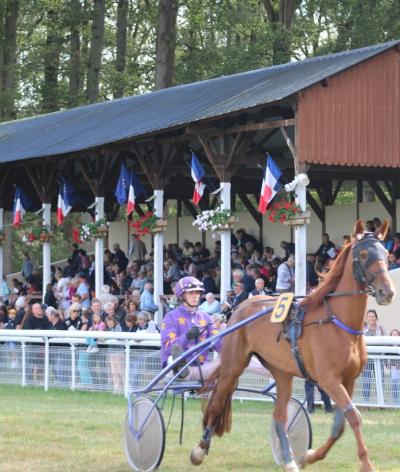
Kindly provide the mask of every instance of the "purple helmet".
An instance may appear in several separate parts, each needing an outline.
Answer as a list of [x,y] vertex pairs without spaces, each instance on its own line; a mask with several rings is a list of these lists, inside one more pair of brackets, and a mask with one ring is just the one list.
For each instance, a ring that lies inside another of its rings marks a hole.
[[194,277],[190,276],[187,276],[182,278],[175,284],[174,291],[177,298],[180,298],[186,292],[195,291],[199,291],[204,292],[204,284]]

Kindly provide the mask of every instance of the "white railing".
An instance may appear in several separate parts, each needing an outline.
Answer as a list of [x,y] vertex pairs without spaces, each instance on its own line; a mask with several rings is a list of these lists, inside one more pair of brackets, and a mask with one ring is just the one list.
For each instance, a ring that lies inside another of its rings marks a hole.
[[[110,391],[128,396],[130,389],[144,387],[160,370],[160,335],[156,333],[132,333],[61,331],[0,330],[0,383],[41,386],[46,390],[53,387],[66,388],[75,390]],[[356,383],[353,399],[357,405],[393,408],[400,408],[400,337],[387,337],[366,337],[369,354],[368,364]],[[246,373],[241,376],[240,385],[252,388],[263,388],[266,384],[266,378]],[[293,392],[298,398],[304,399],[304,381],[295,378]],[[236,398],[246,399],[259,397],[237,391]],[[94,353],[92,348],[88,348],[95,342]],[[318,393],[315,400],[321,400]]]

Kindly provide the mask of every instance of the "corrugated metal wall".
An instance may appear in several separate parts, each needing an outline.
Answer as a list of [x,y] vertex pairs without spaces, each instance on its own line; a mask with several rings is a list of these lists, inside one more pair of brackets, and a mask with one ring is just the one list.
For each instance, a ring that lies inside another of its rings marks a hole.
[[394,167],[400,167],[400,53],[393,48],[350,69],[328,79],[325,87],[321,83],[299,93],[298,124],[298,152],[300,162],[330,165]]

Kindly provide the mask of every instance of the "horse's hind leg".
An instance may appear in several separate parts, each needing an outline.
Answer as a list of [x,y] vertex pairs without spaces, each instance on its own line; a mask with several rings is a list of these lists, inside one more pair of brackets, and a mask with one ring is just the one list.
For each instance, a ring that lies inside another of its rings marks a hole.
[[204,430],[202,438],[199,443],[191,452],[190,458],[193,465],[200,465],[208,452],[211,442],[211,438],[214,433],[221,437],[224,432],[229,432],[231,427],[231,399],[235,389],[239,377],[249,362],[249,357],[240,356],[234,356],[230,358],[230,362],[221,363],[219,375],[217,384],[207,406],[204,416],[203,421]]
[[273,416],[274,416],[276,432],[279,439],[283,460],[285,464],[285,471],[290,472],[298,472],[299,469],[294,459],[293,453],[290,445],[286,427],[287,419],[287,411],[288,403],[290,399],[292,391],[292,376],[272,368],[271,370],[276,382],[277,394]]
[[308,451],[304,460],[304,465],[313,463],[324,458],[333,445],[341,435],[344,429],[344,419],[347,419],[355,435],[357,443],[357,450],[360,463],[360,472],[373,472],[374,468],[369,458],[368,453],[361,430],[361,415],[352,403],[351,398],[354,387],[354,380],[349,380],[346,385],[348,392],[342,383],[338,383],[332,385],[325,383],[321,387],[332,397],[336,404],[337,411],[335,417],[331,435],[323,446],[314,451]]

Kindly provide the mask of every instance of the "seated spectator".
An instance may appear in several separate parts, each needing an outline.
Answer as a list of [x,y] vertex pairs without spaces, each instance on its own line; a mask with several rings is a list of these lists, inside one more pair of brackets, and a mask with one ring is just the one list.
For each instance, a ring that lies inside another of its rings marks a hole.
[[143,310],[139,312],[138,317],[138,322],[139,326],[138,331],[144,331],[148,333],[155,333],[159,332],[159,330],[156,324],[152,318],[151,313],[146,310]]
[[273,292],[265,288],[265,282],[263,278],[257,278],[255,281],[255,289],[249,293],[249,294],[248,298],[252,298],[253,296],[260,295],[269,295]]
[[44,314],[41,304],[37,303],[34,303],[29,311],[28,310],[23,321],[23,330],[46,330],[50,328],[50,324],[47,318]]
[[271,247],[268,246],[264,247],[264,250],[261,257],[262,257],[262,261],[264,265],[265,262],[271,262],[274,256],[274,249]]
[[67,326],[65,322],[62,318],[60,313],[55,309],[49,311],[48,320],[49,318],[50,325],[49,329],[52,330],[67,330]]
[[248,292],[245,290],[244,285],[242,281],[237,281],[234,285],[234,291],[235,295],[233,299],[232,306],[233,309],[248,298]]
[[68,278],[72,278],[75,274],[73,264],[73,260],[70,258],[68,258],[67,263],[63,269],[62,274],[63,277]]
[[140,309],[141,311],[145,310],[150,312],[154,312],[158,310],[158,306],[155,304],[153,294],[153,286],[151,283],[147,282],[144,287],[144,289],[140,297]]
[[54,294],[51,284],[47,284],[46,289],[45,297],[44,298],[44,302],[47,306],[51,306],[56,308],[58,305],[57,301]]
[[193,260],[196,265],[203,264],[209,261],[210,257],[210,252],[207,248],[203,247],[202,243],[198,242],[196,242],[194,246],[194,249],[192,257]]
[[15,303],[16,315],[16,320],[15,318],[16,324],[16,329],[22,329],[22,324],[26,313],[27,303],[26,298],[22,296],[21,296],[16,299]]
[[77,289],[76,294],[80,296],[80,302],[82,306],[83,310],[84,309],[90,308],[90,295],[89,286],[87,280],[87,276],[85,272],[79,272],[78,277],[79,275],[79,284]]
[[395,255],[396,261],[400,263],[400,233],[395,233],[394,238],[393,236],[394,245],[393,243],[392,253]]
[[171,283],[173,282],[177,282],[181,277],[180,271],[176,260],[172,260],[170,259],[164,262],[164,282],[166,286],[165,288],[167,288],[166,293],[171,293]]
[[306,259],[306,273],[307,289],[309,290],[315,287],[319,284],[319,277],[315,269],[315,262],[316,258],[314,254],[307,254]]
[[367,220],[366,223],[366,231],[369,232],[373,233],[375,230],[374,224],[373,220]]
[[186,238],[182,243],[183,247],[182,252],[182,257],[184,258],[188,258],[188,257],[192,258],[194,250],[194,247],[192,243],[190,243]]
[[132,315],[136,316],[137,315],[139,310],[139,306],[134,300],[130,299],[128,299],[124,304],[123,309],[124,307],[125,313],[125,318],[128,316]]
[[199,306],[198,310],[207,313],[211,315],[215,313],[220,313],[221,309],[221,307],[220,303],[215,297],[214,293],[210,292],[206,294],[206,300]]
[[329,257],[328,252],[331,248],[335,249],[335,246],[333,242],[329,240],[329,235],[328,233],[324,233],[322,237],[322,242],[315,254],[315,256],[320,258],[321,263],[324,264],[328,261]]
[[395,254],[391,253],[388,256],[389,263],[388,265],[388,269],[391,270],[396,269],[400,267],[400,265],[397,260]]
[[261,266],[263,265],[259,251],[258,251],[254,249],[251,253],[251,257],[249,258],[248,263],[252,265],[257,265]]
[[125,317],[125,326],[121,327],[124,332],[136,332],[139,328],[138,318],[137,315],[131,314],[130,314]]
[[[0,321],[0,328],[11,330],[15,330],[17,326],[16,321],[16,311],[13,307],[8,310],[7,316],[3,320],[3,325]],[[16,343],[11,341],[6,343],[7,349],[10,359],[10,365],[11,369],[18,369],[18,354],[16,348]]]
[[26,281],[32,277],[34,272],[34,264],[29,253],[24,251],[23,256],[23,264],[21,270],[21,274],[22,276],[25,280]]
[[183,271],[186,277],[187,276],[191,276],[196,277],[196,267],[194,263],[193,262],[191,257],[186,257],[188,258],[183,259]]
[[68,330],[74,331],[75,330],[81,330],[82,323],[81,314],[81,309],[80,305],[76,304],[73,305],[75,306],[71,306],[69,312],[69,317],[65,322]]

